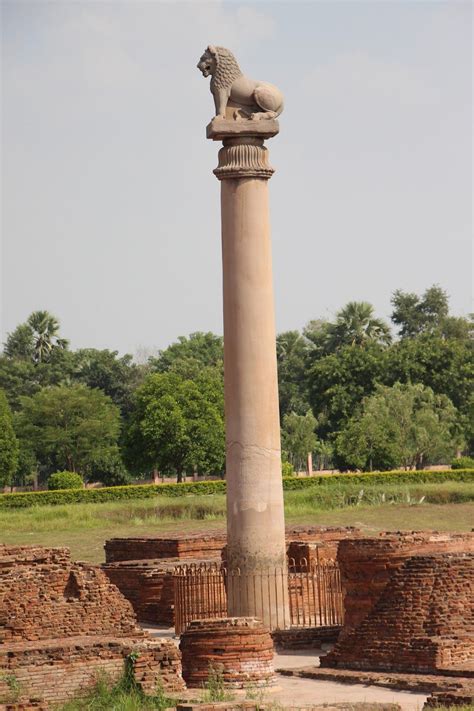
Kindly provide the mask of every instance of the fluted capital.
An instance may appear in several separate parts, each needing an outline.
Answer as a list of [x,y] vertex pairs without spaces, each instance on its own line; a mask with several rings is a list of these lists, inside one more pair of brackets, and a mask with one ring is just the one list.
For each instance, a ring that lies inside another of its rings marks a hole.
[[223,142],[223,146],[220,150],[218,156],[219,163],[217,168],[213,172],[219,180],[251,177],[269,180],[274,172],[274,170],[269,163],[268,150],[264,147],[262,138],[250,137],[241,137],[239,138],[226,138]]

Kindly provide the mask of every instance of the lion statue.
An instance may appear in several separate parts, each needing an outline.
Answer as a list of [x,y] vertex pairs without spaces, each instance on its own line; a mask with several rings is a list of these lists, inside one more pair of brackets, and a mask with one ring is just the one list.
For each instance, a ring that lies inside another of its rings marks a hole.
[[211,76],[210,89],[214,99],[216,116],[223,118],[230,118],[226,112],[228,106],[232,111],[231,117],[237,120],[243,117],[253,120],[268,119],[273,119],[279,116],[283,110],[283,96],[280,90],[271,84],[250,79],[242,73],[234,56],[228,49],[217,46],[209,45],[198,62],[197,67],[205,77]]

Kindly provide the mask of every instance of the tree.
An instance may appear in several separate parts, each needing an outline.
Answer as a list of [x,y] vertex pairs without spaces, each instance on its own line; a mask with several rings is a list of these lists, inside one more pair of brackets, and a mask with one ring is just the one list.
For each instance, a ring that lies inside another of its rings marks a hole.
[[310,405],[318,420],[318,435],[323,438],[330,436],[337,432],[352,415],[364,397],[371,394],[384,369],[384,348],[375,343],[369,343],[362,347],[344,346],[333,354],[318,358],[310,365],[307,373]]
[[150,359],[150,366],[157,372],[163,373],[170,371],[176,372],[185,378],[192,378],[198,375],[203,367],[216,368],[223,373],[223,338],[210,332],[196,332],[190,334],[189,337],[180,336],[177,342],[172,344],[167,348],[159,352],[158,356]]
[[458,410],[469,450],[474,450],[474,344],[471,340],[445,339],[437,332],[412,338],[404,338],[392,346],[385,355],[385,363],[380,380],[387,385],[392,385],[396,382],[407,383],[419,383],[429,387],[437,394],[446,394]]
[[98,388],[111,398],[124,414],[130,412],[132,395],[137,386],[143,381],[146,373],[146,368],[134,364],[132,356],[128,354],[120,357],[117,351],[103,350],[90,348],[77,350],[74,354],[74,379],[85,384],[91,388]]
[[305,337],[312,342],[317,354],[324,355],[334,353],[339,349],[347,346],[362,347],[368,344],[377,344],[384,346],[391,344],[391,335],[389,327],[384,321],[374,316],[374,310],[372,305],[366,302],[350,302],[337,313],[335,322],[316,320],[309,322],[304,331]]
[[44,388],[31,397],[22,399],[22,410],[18,413],[16,421],[17,434],[26,444],[28,449],[33,452],[38,462],[52,471],[61,469],[79,472],[86,476],[92,467],[118,455],[117,441],[120,429],[120,413],[109,397],[99,390],[91,389],[84,385],[75,385]]
[[288,331],[277,335],[276,342],[279,390],[280,415],[282,419],[285,414],[292,412],[302,415],[308,411],[309,407],[305,377],[306,360],[308,352],[308,341],[297,331]]
[[34,337],[33,330],[28,323],[24,323],[17,326],[15,330],[7,335],[7,339],[4,345],[4,353],[8,358],[28,361],[32,361],[34,356]]
[[4,486],[10,484],[16,471],[18,464],[19,448],[18,441],[13,428],[12,414],[10,409],[4,392],[0,390],[0,486]]
[[320,470],[327,469],[329,465],[332,461],[334,456],[334,448],[332,444],[328,441],[318,440],[314,453],[316,453],[317,457],[317,468]]
[[48,359],[54,348],[66,349],[68,346],[68,340],[59,337],[59,320],[47,311],[35,311],[28,317],[27,324],[32,328],[34,345],[33,356],[35,362],[39,363]]
[[369,342],[384,345],[390,344],[391,340],[390,330],[387,324],[380,319],[374,317],[374,310],[372,305],[366,302],[350,302],[337,313],[335,323],[330,325],[329,332],[329,338],[331,351],[346,345],[357,346],[362,346]]
[[89,481],[100,482],[105,486],[117,486],[126,485],[131,482],[131,477],[125,466],[118,452],[117,455],[106,459],[96,463],[91,467],[91,471],[88,477]]
[[391,300],[393,311],[391,317],[392,322],[398,326],[400,338],[409,338],[417,336],[423,333],[431,333],[436,330],[442,329],[444,321],[448,318],[448,297],[445,291],[436,284],[425,291],[421,297],[414,293],[403,292],[402,290],[395,290]]
[[451,458],[460,442],[457,410],[445,395],[436,395],[432,389],[419,384],[415,385],[397,383],[391,387],[378,385],[374,394],[364,399],[360,413],[351,418],[336,440],[336,458],[338,465],[344,468],[368,468],[387,469],[397,466],[422,468],[425,464],[436,462],[442,458]]
[[32,396],[42,388],[53,385],[70,384],[74,377],[75,366],[73,353],[67,350],[54,349],[47,360],[35,364],[33,360],[17,359],[11,359],[3,355],[0,356],[0,388],[4,389],[11,407],[15,411],[21,408],[21,396]]
[[308,453],[313,452],[317,445],[317,438],[315,432],[317,423],[316,419],[310,410],[304,416],[293,413],[285,415],[283,419],[281,436],[282,440],[282,447],[287,454],[288,460],[294,467],[298,471],[305,468]]
[[31,396],[40,389],[35,366],[31,361],[20,359],[11,359],[1,354],[0,359],[0,387],[4,392],[7,398],[11,408],[15,411],[21,408],[21,397],[26,396]]
[[200,473],[221,472],[224,465],[225,451],[223,394],[220,379],[209,369],[205,370],[193,381],[186,379],[174,372],[158,373],[149,376],[137,390],[134,397],[134,406],[126,433],[126,460],[132,470],[152,470],[157,469],[166,474],[174,473],[180,482],[184,473]]
[[314,353],[312,354],[318,353],[321,355],[327,355],[328,353],[327,347],[328,341],[328,332],[330,328],[330,324],[327,320],[321,319],[313,319],[307,323],[303,330],[303,336],[310,345],[310,350]]
[[36,363],[41,363],[47,361],[54,349],[68,349],[68,341],[59,336],[59,320],[47,311],[39,310],[32,313],[24,324],[20,324],[7,338],[4,348],[5,355],[10,358],[29,359]]

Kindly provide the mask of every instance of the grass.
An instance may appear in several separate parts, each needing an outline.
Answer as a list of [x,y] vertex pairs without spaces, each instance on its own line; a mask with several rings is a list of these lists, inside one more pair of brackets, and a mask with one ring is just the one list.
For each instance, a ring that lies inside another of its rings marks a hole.
[[[196,496],[191,495],[178,499],[159,497],[143,500],[49,506],[0,511],[0,541],[9,544],[31,544],[70,547],[74,558],[94,562],[103,562],[103,543],[109,537],[183,532],[223,530],[225,526],[225,497],[221,495]],[[474,484],[465,482],[445,482],[436,484],[398,485],[375,485],[364,489],[353,484],[285,492],[286,520],[288,524],[325,525],[355,525],[368,531],[408,529],[470,530],[474,519]]]
[[139,688],[125,676],[118,683],[113,684],[105,674],[99,674],[96,682],[92,689],[85,696],[70,701],[63,705],[56,707],[56,711],[161,711],[174,706],[175,702],[158,689],[154,696],[145,696]]

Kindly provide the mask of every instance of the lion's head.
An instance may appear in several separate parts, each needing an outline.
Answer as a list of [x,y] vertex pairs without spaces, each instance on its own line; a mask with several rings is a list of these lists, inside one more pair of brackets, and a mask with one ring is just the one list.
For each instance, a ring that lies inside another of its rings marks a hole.
[[197,67],[205,77],[212,76],[211,83],[218,88],[226,88],[231,86],[235,79],[241,76],[242,73],[233,54],[226,48],[209,45],[198,62]]

